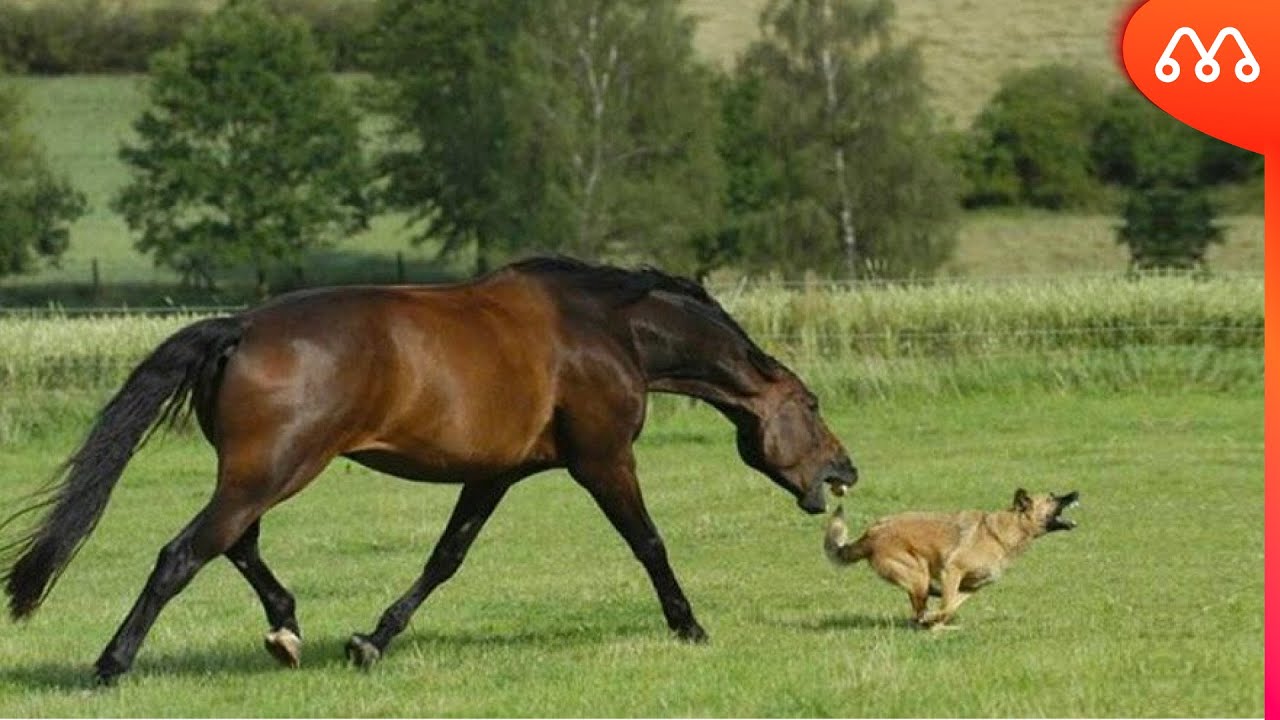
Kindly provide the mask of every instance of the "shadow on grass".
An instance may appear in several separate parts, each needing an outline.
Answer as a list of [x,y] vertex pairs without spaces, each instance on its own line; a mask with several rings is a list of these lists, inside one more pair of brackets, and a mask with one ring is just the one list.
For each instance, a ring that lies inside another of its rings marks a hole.
[[[284,670],[260,648],[209,648],[149,655],[144,648],[133,669],[120,682],[135,682],[149,678],[221,676],[247,677],[277,673],[328,669],[348,664],[345,649],[349,636],[333,636],[317,639],[307,638],[301,668],[296,671]],[[659,637],[661,632],[654,624],[636,622],[617,625],[577,625],[509,633],[409,631],[394,642],[381,662],[394,664],[398,653],[430,654],[436,649],[443,651],[455,650],[486,651],[496,648],[537,647],[543,649],[564,649],[639,637]],[[84,660],[27,664],[10,664],[0,667],[0,682],[36,689],[67,692],[109,690],[96,684],[92,665]],[[351,673],[360,672],[352,666]]]
[[834,630],[895,630],[918,631],[917,627],[910,618],[852,613],[831,613],[818,617],[801,619],[783,618],[762,618],[761,623],[796,631],[823,632]]
[[[209,648],[164,653],[156,655],[147,653],[145,646],[133,669],[124,678],[225,675],[252,676],[285,671],[263,650],[247,646],[243,648]],[[107,689],[97,685],[92,664],[84,660],[56,662],[43,662],[31,664],[11,664],[0,668],[0,683],[9,683],[34,688],[67,691]],[[342,658],[343,642],[335,640],[318,643],[320,652],[329,651]]]
[[[660,638],[666,635],[660,623],[631,623],[592,625],[575,624],[566,626],[504,633],[486,633],[482,631],[466,631],[452,632],[426,631],[408,632],[394,643],[389,652],[393,655],[397,647],[429,652],[432,648],[479,649],[535,647],[546,649],[560,649],[594,645],[614,641],[638,638]],[[677,642],[672,634],[672,642]]]

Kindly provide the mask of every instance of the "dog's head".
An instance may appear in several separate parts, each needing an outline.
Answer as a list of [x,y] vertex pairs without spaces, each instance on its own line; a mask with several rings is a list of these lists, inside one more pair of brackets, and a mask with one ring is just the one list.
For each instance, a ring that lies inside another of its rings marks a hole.
[[1075,491],[1059,496],[1052,493],[1032,495],[1020,487],[1016,492],[1013,501],[1012,510],[1020,515],[1024,521],[1032,527],[1037,535],[1060,530],[1070,530],[1076,528],[1076,522],[1061,515],[1064,511],[1078,504],[1079,493]]

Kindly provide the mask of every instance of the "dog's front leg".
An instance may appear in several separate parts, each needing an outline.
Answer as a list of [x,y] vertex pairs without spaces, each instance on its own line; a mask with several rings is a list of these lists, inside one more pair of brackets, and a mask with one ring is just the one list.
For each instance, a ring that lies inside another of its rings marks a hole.
[[954,568],[948,568],[943,570],[940,577],[941,593],[941,606],[937,611],[926,613],[921,621],[921,625],[933,629],[940,629],[946,626],[951,620],[959,607],[971,594],[960,590],[961,583],[964,577],[964,572]]

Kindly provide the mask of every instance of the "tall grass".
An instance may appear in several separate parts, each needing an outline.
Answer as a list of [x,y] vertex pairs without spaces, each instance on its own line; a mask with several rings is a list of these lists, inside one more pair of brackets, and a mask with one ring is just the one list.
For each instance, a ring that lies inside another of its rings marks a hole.
[[[1194,387],[1209,390],[1257,390],[1262,375],[1263,281],[1258,275],[1197,279],[1180,275],[1137,278],[1084,277],[998,283],[942,283],[930,286],[782,284],[718,288],[716,295],[755,340],[795,369],[828,402],[847,402],[907,395],[962,396],[985,392],[1160,390]],[[122,381],[132,367],[170,333],[196,319],[197,315],[72,317],[0,314],[0,441],[15,438],[61,418],[81,422]],[[684,405],[664,399],[654,405],[659,414]]]
[[1119,276],[1073,277],[981,283],[941,283],[927,287],[890,284],[834,287],[818,284],[796,287],[777,284],[743,290],[721,289],[721,302],[761,343],[793,359],[825,360],[871,356],[888,358],[967,355],[1050,350],[1128,347],[1134,345],[1200,345],[1216,347],[1258,347],[1263,325],[1263,284],[1261,276],[1234,276],[1200,279],[1183,275],[1134,278]]

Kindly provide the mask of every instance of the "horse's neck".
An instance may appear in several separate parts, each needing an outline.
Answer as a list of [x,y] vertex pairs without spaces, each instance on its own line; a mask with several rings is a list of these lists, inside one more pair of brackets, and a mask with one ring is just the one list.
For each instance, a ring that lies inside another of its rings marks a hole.
[[704,400],[730,416],[750,411],[759,381],[758,374],[749,364],[747,341],[735,330],[709,315],[687,311],[678,304],[653,301],[628,317],[637,356],[640,360],[650,391],[679,394]]

